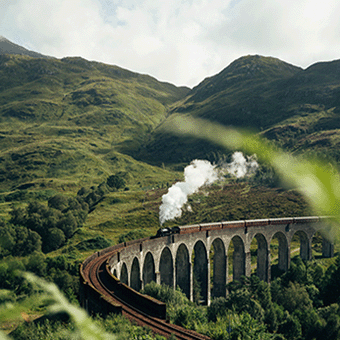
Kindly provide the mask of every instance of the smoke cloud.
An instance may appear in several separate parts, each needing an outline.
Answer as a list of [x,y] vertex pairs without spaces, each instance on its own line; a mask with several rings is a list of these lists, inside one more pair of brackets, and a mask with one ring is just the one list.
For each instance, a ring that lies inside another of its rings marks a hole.
[[[184,182],[176,182],[168,191],[168,193],[162,196],[162,203],[159,210],[159,220],[161,225],[167,221],[181,216],[182,212],[182,207],[188,202],[188,196],[198,191],[202,186],[211,184],[219,179],[221,174],[226,172],[238,178],[254,173],[258,167],[255,155],[250,157],[245,158],[241,152],[235,152],[232,156],[232,162],[225,165],[219,168],[208,161],[204,160],[195,160],[191,162],[191,164],[184,169]],[[188,209],[190,212],[191,208],[189,205]]]
[[228,173],[229,173],[237,178],[241,178],[247,175],[248,176],[255,173],[256,170],[259,166],[256,160],[256,155],[255,155],[245,158],[242,152],[235,152],[232,156],[232,162],[226,165],[226,169]]
[[191,164],[184,169],[184,173],[185,181],[175,183],[162,198],[162,205],[160,206],[159,215],[160,224],[162,225],[165,221],[173,219],[181,216],[183,204],[187,204],[188,196],[194,193],[204,185],[210,185],[218,179],[218,172],[215,165],[212,165],[209,161],[203,160],[193,160]]

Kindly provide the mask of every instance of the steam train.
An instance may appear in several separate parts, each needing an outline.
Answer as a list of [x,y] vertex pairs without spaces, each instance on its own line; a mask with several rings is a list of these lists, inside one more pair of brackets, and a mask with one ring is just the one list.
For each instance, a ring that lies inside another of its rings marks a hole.
[[284,224],[288,229],[290,224],[303,223],[310,223],[317,222],[321,219],[328,218],[326,217],[310,216],[312,217],[298,217],[276,218],[264,219],[250,220],[228,221],[224,221],[213,223],[196,224],[194,225],[180,226],[159,228],[156,234],[153,238],[162,237],[171,235],[176,234],[184,234],[205,231],[212,230],[216,230],[230,228],[243,228],[245,233],[247,233],[249,227],[264,226]]

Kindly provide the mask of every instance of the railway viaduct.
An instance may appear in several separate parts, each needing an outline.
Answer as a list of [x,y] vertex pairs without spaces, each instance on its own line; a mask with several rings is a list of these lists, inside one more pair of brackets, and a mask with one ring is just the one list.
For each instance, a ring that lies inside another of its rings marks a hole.
[[[257,244],[257,255],[256,274],[262,280],[269,282],[271,274],[271,262],[270,245],[273,239],[277,239],[278,249],[278,267],[284,271],[288,270],[290,263],[290,249],[292,241],[294,235],[298,235],[300,242],[300,256],[306,260],[311,259],[313,237],[319,230],[324,236],[329,223],[328,219],[323,217],[299,217],[297,218],[284,218],[213,223],[180,227],[180,232],[157,238],[149,238],[132,241],[126,244],[117,251],[113,255],[108,261],[112,274],[125,284],[138,291],[152,281],[174,287],[179,286],[189,299],[193,300],[193,283],[195,278],[200,286],[202,299],[204,304],[209,304],[212,297],[227,296],[226,285],[230,280],[228,276],[228,262],[232,262],[233,269],[232,280],[238,280],[242,275],[251,276],[251,256],[250,245],[255,237]],[[323,257],[332,257],[334,252],[333,243],[323,236],[322,251]],[[232,247],[232,259],[228,258],[228,247]]]

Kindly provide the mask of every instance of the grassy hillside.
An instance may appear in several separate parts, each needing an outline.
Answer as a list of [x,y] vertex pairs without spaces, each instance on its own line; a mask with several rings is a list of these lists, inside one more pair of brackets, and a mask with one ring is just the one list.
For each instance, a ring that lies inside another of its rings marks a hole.
[[149,76],[136,74],[118,67],[87,61],[81,58],[49,59],[35,59],[23,56],[5,55],[0,57],[0,179],[3,190],[11,190],[22,185],[55,186],[71,185],[80,186],[101,182],[107,175],[117,172],[123,172],[128,184],[149,185],[149,179],[155,171],[159,174],[163,171],[137,162],[122,153],[126,147],[138,145],[147,138],[151,130],[164,120],[167,114],[167,106],[187,94],[188,88],[178,88],[170,84],[160,82]]
[[[58,252],[65,252],[71,256],[70,261],[84,257],[96,247],[105,247],[105,242],[89,246],[81,244],[100,235],[111,242],[117,242],[120,235],[139,228],[146,228],[144,233],[153,234],[158,227],[158,214],[144,209],[143,204],[149,192],[154,189],[165,188],[173,182],[180,179],[182,174],[168,169],[164,166],[156,167],[132,158],[124,150],[137,146],[148,138],[151,131],[167,117],[169,105],[186,95],[189,89],[160,82],[150,76],[137,74],[117,67],[88,61],[81,58],[41,59],[18,55],[0,55],[0,220],[9,220],[12,209],[25,208],[35,201],[46,207],[48,199],[59,193],[66,197],[74,197],[81,188],[86,192],[100,192],[99,196],[94,195],[84,227],[78,230],[73,237],[69,238]],[[113,174],[124,180],[124,185],[119,191],[107,188],[106,181]]]

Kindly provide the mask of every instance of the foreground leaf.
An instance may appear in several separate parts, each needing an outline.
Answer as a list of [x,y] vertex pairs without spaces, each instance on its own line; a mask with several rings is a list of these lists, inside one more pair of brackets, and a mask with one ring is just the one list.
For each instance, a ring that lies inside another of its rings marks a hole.
[[[175,117],[167,127],[168,129],[177,134],[183,134],[190,135],[207,140],[228,149],[239,149],[249,154],[255,153],[259,160],[265,161],[273,166],[282,179],[284,183],[295,188],[304,195],[317,215],[333,217],[336,221],[340,222],[340,175],[338,171],[326,164],[316,161],[309,160],[301,156],[294,156],[277,148],[264,139],[247,131],[237,130],[229,128],[203,120],[186,117]],[[331,228],[329,238],[339,238],[339,232],[338,228]]]

